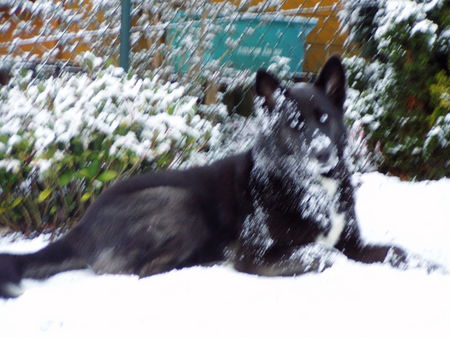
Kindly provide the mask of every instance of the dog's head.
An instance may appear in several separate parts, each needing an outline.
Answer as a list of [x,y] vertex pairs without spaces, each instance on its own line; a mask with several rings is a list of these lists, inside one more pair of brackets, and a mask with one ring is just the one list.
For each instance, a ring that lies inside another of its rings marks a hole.
[[264,103],[270,114],[277,115],[274,129],[271,133],[277,143],[278,150],[287,155],[294,154],[300,154],[304,157],[306,148],[309,157],[317,161],[320,173],[325,175],[335,167],[343,156],[346,139],[346,132],[343,119],[346,81],[344,69],[339,56],[333,56],[326,62],[314,83],[298,83],[286,88],[281,86],[279,80],[269,73],[263,70],[259,70],[256,76],[256,94],[264,98]]

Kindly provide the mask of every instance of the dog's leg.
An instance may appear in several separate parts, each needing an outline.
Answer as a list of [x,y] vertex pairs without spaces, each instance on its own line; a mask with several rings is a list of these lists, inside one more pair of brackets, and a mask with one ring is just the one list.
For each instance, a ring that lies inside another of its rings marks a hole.
[[20,283],[23,278],[44,279],[56,274],[60,272],[77,269],[84,269],[88,267],[86,260],[76,244],[78,238],[79,228],[76,227],[72,232],[50,244],[35,253],[21,254],[0,254],[0,298],[18,297],[21,293]]
[[344,247],[340,249],[347,257],[356,261],[364,263],[385,263],[390,265],[393,267],[403,270],[414,268],[424,269],[428,272],[438,271],[445,272],[445,269],[441,266],[435,263],[429,261],[417,255],[409,253],[400,247],[391,245],[374,245],[364,244],[362,240],[358,239],[346,243]]
[[341,239],[335,247],[349,258],[356,261],[364,263],[386,263],[396,268],[405,270],[411,268],[422,268],[429,272],[437,270],[445,271],[444,268],[417,255],[412,254],[397,246],[375,244],[373,245],[365,243],[361,236],[354,208],[355,203],[353,189],[349,175],[345,175],[341,180],[341,194],[339,202],[339,209],[346,214],[347,226]]
[[238,255],[234,260],[234,266],[238,271],[265,276],[293,276],[313,272],[321,272],[332,266],[337,259],[342,255],[337,249],[330,248],[318,243],[312,243],[307,245],[296,248],[282,249],[274,249],[270,250],[261,257],[253,254]]

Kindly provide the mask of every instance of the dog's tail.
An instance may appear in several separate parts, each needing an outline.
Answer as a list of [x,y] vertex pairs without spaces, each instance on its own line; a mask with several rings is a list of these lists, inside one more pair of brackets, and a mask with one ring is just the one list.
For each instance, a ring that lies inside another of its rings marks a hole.
[[0,298],[11,298],[19,296],[22,293],[20,283],[23,278],[44,279],[60,272],[78,269],[82,269],[87,267],[86,260],[81,257],[73,247],[67,238],[61,238],[38,251],[30,254],[0,254]]

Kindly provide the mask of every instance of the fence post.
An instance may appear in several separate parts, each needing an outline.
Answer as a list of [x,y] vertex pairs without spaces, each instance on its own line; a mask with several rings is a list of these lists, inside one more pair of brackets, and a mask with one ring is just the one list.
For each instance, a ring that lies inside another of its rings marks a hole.
[[120,40],[120,66],[128,73],[129,65],[130,41],[131,19],[131,0],[121,0],[121,17]]

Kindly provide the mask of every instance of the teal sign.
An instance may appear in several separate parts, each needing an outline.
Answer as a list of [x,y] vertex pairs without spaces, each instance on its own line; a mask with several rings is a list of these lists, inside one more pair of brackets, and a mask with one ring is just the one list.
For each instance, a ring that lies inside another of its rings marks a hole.
[[[203,63],[208,63],[214,60],[236,69],[257,71],[255,70],[269,66],[273,57],[278,56],[290,58],[289,66],[292,72],[301,72],[304,58],[304,47],[306,38],[310,31],[316,26],[317,20],[313,18],[295,17],[282,17],[278,15],[254,15],[246,14],[238,19],[226,18],[218,18],[212,23],[217,30],[215,34],[210,47],[202,53]],[[169,30],[167,38],[177,47],[184,43],[183,39],[186,35],[186,30],[182,29],[181,25],[189,26],[191,30],[200,30],[201,25],[199,21],[185,22],[173,25]],[[176,70],[187,71],[189,64],[189,58],[180,57],[176,61]],[[206,19],[206,26],[210,24]]]

